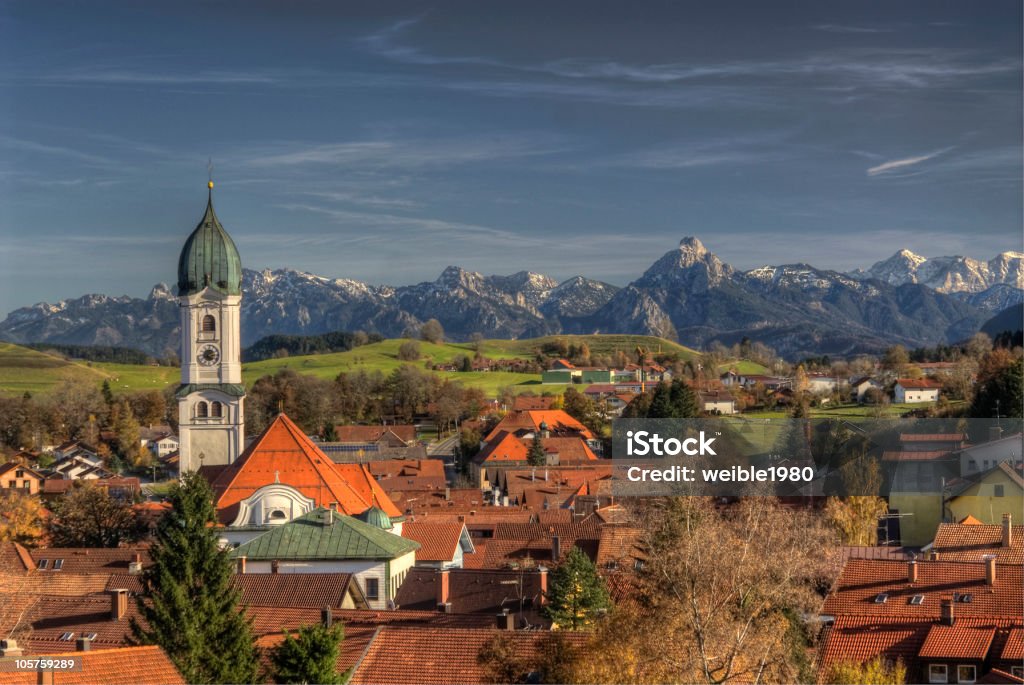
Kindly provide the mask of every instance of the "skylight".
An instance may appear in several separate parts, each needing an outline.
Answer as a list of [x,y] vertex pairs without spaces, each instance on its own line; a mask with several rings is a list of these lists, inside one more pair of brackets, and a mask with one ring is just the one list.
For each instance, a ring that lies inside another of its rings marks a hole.
[[917,606],[922,605],[924,600],[924,594],[916,594],[911,598],[909,604]]
[[887,602],[889,596],[888,593],[880,593],[874,597],[874,603],[879,604],[883,604]]

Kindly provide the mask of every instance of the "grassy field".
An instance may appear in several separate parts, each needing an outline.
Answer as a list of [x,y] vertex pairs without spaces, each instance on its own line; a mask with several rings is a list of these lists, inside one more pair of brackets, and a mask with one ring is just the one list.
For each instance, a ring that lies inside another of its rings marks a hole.
[[758,363],[747,360],[740,360],[719,365],[718,369],[719,373],[724,373],[731,369],[741,375],[771,375],[768,368]]
[[[69,361],[57,356],[6,343],[0,343],[0,394],[49,393],[65,379],[83,379],[99,384],[108,379],[114,393],[164,388],[179,382],[180,372],[178,368],[152,366]],[[398,350],[404,340],[391,339],[339,353],[290,357],[243,364],[243,379],[248,386],[259,378],[285,368],[326,379],[334,379],[339,373],[362,370],[387,374],[406,363],[398,358]],[[620,350],[632,356],[639,345],[652,353],[676,353],[683,359],[692,359],[700,354],[696,351],[669,341],[647,336],[608,335],[604,336],[558,336],[520,340],[487,340],[483,342],[483,354],[492,359],[531,358],[545,343],[560,340],[577,345],[586,342],[593,354],[610,355]],[[540,375],[505,372],[436,372],[442,376],[482,389],[489,395],[495,395],[500,388],[510,386],[522,391],[547,392],[563,392],[566,386],[559,384],[540,384]],[[421,359],[414,363],[422,367],[429,359],[434,365],[450,362],[461,356],[471,356],[475,353],[471,343],[434,344],[420,341]]]

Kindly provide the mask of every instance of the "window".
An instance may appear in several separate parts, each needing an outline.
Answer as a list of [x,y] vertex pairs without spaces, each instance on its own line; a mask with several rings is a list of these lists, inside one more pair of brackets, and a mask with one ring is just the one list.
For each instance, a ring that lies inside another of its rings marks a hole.
[[889,596],[888,593],[880,593],[874,597],[874,603],[879,604],[883,604],[887,602]]
[[369,600],[375,600],[379,599],[379,580],[375,578],[365,578],[366,590],[366,598]]
[[910,600],[910,604],[917,606],[923,604],[924,599],[924,595],[918,594],[913,596]]
[[280,509],[276,509],[270,512],[269,519],[272,520],[284,520],[287,518],[286,513]]
[[948,683],[947,670],[947,666],[944,664],[930,664],[928,668],[928,683]]
[[206,315],[202,318],[201,327],[201,332],[206,333],[214,333],[216,330],[216,322],[214,316],[210,315]]
[[15,473],[15,477],[18,478],[23,478],[24,476],[24,470],[22,469],[17,469]]
[[973,599],[973,595],[970,593],[965,593],[957,597],[957,601],[964,603],[972,603]]
[[97,633],[93,632],[92,632],[82,636],[91,641],[96,639],[97,637]]
[[218,401],[213,401],[211,408],[211,416],[219,418],[223,416],[223,407],[222,403]]
[[68,641],[72,640],[74,636],[74,632],[66,632],[61,635],[60,641]]
[[957,670],[957,683],[974,683],[976,679],[976,666],[972,665],[958,665]]
[[48,565],[48,560],[46,559],[40,559],[37,566],[38,569],[43,570],[47,569]]
[[63,565],[63,559],[57,559],[56,561],[55,559],[53,566],[53,570],[61,570]]
[[994,497],[1004,497],[1004,484],[994,484]]
[[208,417],[209,413],[208,406],[206,402],[199,402],[196,406],[196,414],[198,418],[204,418]]
[[1024,666],[1013,666],[1011,670],[1012,674],[1019,677],[1024,677]]

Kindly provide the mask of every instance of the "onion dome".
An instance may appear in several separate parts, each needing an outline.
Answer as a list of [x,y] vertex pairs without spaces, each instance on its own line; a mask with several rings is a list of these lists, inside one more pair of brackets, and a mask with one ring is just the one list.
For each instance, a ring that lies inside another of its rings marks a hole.
[[207,207],[204,216],[186,241],[179,258],[178,269],[178,295],[194,294],[208,287],[226,295],[240,295],[242,270],[240,256],[234,243],[217,218],[212,205],[212,193],[213,183],[211,180]]
[[384,510],[374,505],[359,515],[359,519],[370,525],[386,530],[391,530],[393,526],[391,519]]

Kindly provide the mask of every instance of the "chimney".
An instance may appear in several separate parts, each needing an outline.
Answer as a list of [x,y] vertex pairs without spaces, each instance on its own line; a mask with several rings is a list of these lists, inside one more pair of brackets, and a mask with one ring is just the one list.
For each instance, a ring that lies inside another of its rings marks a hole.
[[109,593],[111,600],[110,620],[119,621],[125,617],[127,610],[127,606],[128,590],[124,589],[111,589]]
[[142,572],[142,562],[141,553],[136,552],[133,556],[132,560],[128,566],[128,571],[130,575],[140,575]]
[[907,569],[908,573],[907,578],[908,578],[907,582],[910,584],[915,584],[918,580],[918,565],[916,560],[911,560],[908,562]]
[[450,572],[447,568],[437,571],[436,577],[436,603],[439,610],[448,613],[451,611],[450,595]]
[[544,480],[547,481],[549,480],[549,475],[548,470],[549,469],[545,468],[544,473]]
[[544,606],[547,602],[548,586],[547,568],[543,566],[538,566],[540,596],[540,604]]
[[987,555],[984,560],[985,566],[986,584],[989,586],[994,586],[996,579],[996,555]]
[[942,598],[940,603],[941,607],[941,623],[948,626],[954,625],[955,620],[953,599],[948,597]]
[[76,640],[76,651],[80,652],[89,651],[90,649],[91,639],[86,637],[78,637]]
[[14,639],[5,639],[0,641],[0,657],[19,657],[23,655],[23,650],[17,645],[17,641]]
[[499,630],[515,631],[515,615],[510,613],[507,609],[503,609],[502,613],[496,615],[496,625]]
[[932,561],[938,561],[939,559],[939,554],[937,551],[933,550],[929,552],[929,560]]
[[275,574],[279,573],[279,560],[276,560],[276,559],[271,561],[271,574]]
[[560,539],[558,535],[553,535],[552,538],[551,552],[552,562],[557,564],[560,559]]
[[325,526],[332,526],[334,523],[334,513],[333,509],[329,509],[323,513],[323,521]]
[[51,669],[40,669],[37,673],[37,685],[55,685],[55,671]]
[[1012,514],[1007,513],[1002,516],[1002,539],[1001,546],[1004,548],[1008,548],[1012,546]]
[[321,609],[321,625],[325,628],[331,628],[332,624],[332,613],[330,607],[325,607]]
[[237,574],[245,574],[246,572],[247,557],[244,555],[237,557]]
[[451,499],[451,488],[446,486],[445,491],[445,501],[450,501]]

